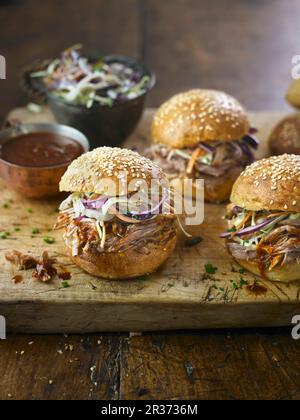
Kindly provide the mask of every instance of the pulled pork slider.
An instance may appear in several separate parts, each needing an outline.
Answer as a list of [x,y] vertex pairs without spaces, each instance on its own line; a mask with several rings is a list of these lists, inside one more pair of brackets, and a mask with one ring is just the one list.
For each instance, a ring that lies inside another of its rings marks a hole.
[[[168,192],[163,171],[149,160],[132,151],[124,149],[103,147],[81,156],[71,164],[62,179],[60,185],[60,190],[72,193],[61,205],[56,229],[65,228],[64,237],[68,253],[74,263],[89,273],[96,276],[109,279],[118,279],[133,278],[152,273],[165,262],[175,248],[177,237],[177,230],[176,219],[169,204],[166,199]],[[153,186],[162,187],[157,189],[157,196],[152,198]]]
[[[233,184],[244,168],[254,160],[253,151],[258,145],[258,141],[253,135],[256,130],[250,129],[249,122],[245,111],[238,101],[225,93],[212,90],[202,90],[198,89],[177,95],[162,105],[155,115],[152,126],[152,139],[154,143],[150,149],[146,151],[146,156],[153,160],[163,169],[170,180],[174,180],[175,184],[180,183],[186,177],[193,179],[205,179],[205,202],[223,202],[229,199]],[[196,189],[194,188],[193,195],[195,197]]]
[[288,92],[287,90],[286,98],[289,104],[297,109],[300,109],[300,79],[297,79],[293,80],[289,87]]
[[300,113],[296,113],[285,118],[277,125],[271,134],[269,141],[270,150],[272,155],[291,154],[300,154]]
[[253,273],[273,281],[290,282],[300,279],[300,156],[287,154],[259,161],[248,167],[238,179],[234,185],[231,197],[232,204],[228,208],[229,230],[221,236],[226,239],[229,252],[239,264]]

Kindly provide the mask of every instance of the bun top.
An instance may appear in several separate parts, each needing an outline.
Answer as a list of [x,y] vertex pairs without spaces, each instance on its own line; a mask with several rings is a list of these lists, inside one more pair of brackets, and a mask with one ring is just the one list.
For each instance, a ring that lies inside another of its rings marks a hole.
[[300,108],[300,79],[296,79],[294,80],[293,80],[290,86],[286,95],[286,98],[290,105],[298,109]]
[[263,210],[272,211],[279,211],[300,212],[300,155],[288,155],[283,155],[269,158],[258,161],[246,168],[234,184],[231,199],[234,204],[247,210],[259,211]]
[[136,152],[126,149],[102,147],[82,155],[71,163],[60,182],[60,191],[86,193],[94,193],[111,196],[124,195],[128,193],[127,187],[130,186],[130,191],[134,192],[139,190],[144,181],[149,188],[153,180],[161,181],[165,179],[163,171],[150,160],[140,155]]
[[168,146],[172,148],[186,148],[195,146],[200,142],[217,141],[229,141],[238,140],[248,133],[250,127],[248,118],[244,109],[237,100],[223,92],[212,90],[203,90],[199,89],[180,94],[173,97],[162,105],[155,114],[152,126],[152,138],[155,143],[160,143]]
[[285,118],[276,126],[271,135],[269,140],[270,144],[270,149],[273,155],[278,155],[286,153],[291,154],[300,154],[300,114],[298,113],[289,116]]

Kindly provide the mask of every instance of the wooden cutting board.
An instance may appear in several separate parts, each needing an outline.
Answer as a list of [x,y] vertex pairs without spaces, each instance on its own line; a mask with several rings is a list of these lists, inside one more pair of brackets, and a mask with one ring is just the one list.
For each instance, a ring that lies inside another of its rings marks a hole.
[[[28,333],[72,333],[110,331],[140,331],[232,327],[290,326],[292,316],[300,312],[299,296],[300,281],[289,285],[272,283],[257,279],[251,274],[239,274],[239,268],[227,254],[223,241],[217,235],[226,229],[224,220],[225,206],[207,205],[204,224],[194,230],[194,234],[203,238],[202,243],[194,247],[186,247],[184,237],[180,240],[176,250],[164,267],[150,277],[131,281],[106,281],[89,276],[71,263],[66,256],[60,232],[50,231],[57,216],[58,201],[38,202],[26,200],[5,188],[4,184],[0,182],[0,229],[11,232],[7,239],[0,240],[0,315],[5,315],[9,331]],[[56,278],[46,285],[33,280],[30,271],[21,273],[24,279],[20,284],[14,284],[11,279],[14,275],[19,274],[11,264],[5,261],[4,254],[12,249],[41,255],[45,249],[72,272],[69,288],[61,288],[61,280]],[[259,157],[267,155],[267,139],[271,129],[284,116],[278,113],[251,113],[252,124],[259,129],[259,137],[262,142]],[[149,125],[154,111],[148,110],[136,132],[128,142],[128,146],[136,145],[141,151],[148,142]],[[54,118],[47,109],[36,115],[23,108],[12,111],[10,117],[26,122],[50,121]],[[214,275],[207,275],[204,266],[209,263],[218,269]],[[46,235],[55,237],[55,244],[48,245],[42,240]],[[32,228],[38,228],[41,234],[31,235]],[[20,232],[13,231],[16,226],[20,227]],[[258,280],[256,287],[250,287]]]

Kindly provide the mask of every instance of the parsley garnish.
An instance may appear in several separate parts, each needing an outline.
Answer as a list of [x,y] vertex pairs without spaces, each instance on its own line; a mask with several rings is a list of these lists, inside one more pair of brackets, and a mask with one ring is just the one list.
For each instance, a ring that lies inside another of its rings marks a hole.
[[242,287],[249,284],[248,281],[247,281],[242,278],[240,280],[240,287]]
[[248,281],[247,281],[241,277],[240,280],[239,284],[235,282],[232,281],[232,285],[234,290],[238,290],[242,289],[242,287],[247,285],[249,284]]
[[69,288],[70,286],[68,282],[69,281],[63,281],[61,284],[61,288]]
[[205,265],[205,270],[207,274],[215,274],[217,272],[218,268],[213,266],[213,265],[209,263]]
[[227,229],[228,234],[229,233],[232,233],[237,232],[237,228],[235,226],[229,229]]
[[40,232],[41,231],[37,228],[33,228],[31,232],[33,235],[39,234]]

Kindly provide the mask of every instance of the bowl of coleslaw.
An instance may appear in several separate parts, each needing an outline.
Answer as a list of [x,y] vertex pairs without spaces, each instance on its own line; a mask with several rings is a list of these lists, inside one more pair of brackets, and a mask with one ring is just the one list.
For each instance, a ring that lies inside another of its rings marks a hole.
[[58,122],[67,125],[72,126],[81,131],[89,138],[92,148],[105,145],[114,146],[122,144],[135,129],[143,113],[146,97],[157,81],[154,75],[144,64],[128,57],[112,55],[100,57],[87,58],[82,55],[80,44],[63,51],[60,58],[42,62],[26,75],[28,85],[28,77],[31,85],[45,98]]

